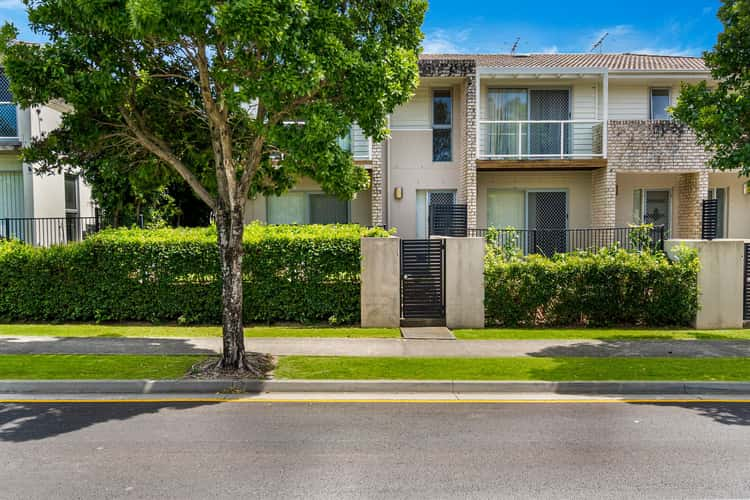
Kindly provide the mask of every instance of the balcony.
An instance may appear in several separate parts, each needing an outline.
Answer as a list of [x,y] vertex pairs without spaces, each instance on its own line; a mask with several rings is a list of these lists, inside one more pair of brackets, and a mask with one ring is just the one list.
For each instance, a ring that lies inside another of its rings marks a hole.
[[492,170],[510,168],[568,168],[572,167],[585,168],[597,168],[606,164],[602,140],[603,120],[481,120],[479,124],[478,153],[478,168]]

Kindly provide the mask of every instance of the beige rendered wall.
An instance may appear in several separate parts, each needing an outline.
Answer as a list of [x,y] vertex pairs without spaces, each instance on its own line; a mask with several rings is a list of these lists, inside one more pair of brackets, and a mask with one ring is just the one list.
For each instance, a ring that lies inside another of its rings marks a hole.
[[709,173],[709,188],[727,188],[728,211],[727,228],[727,238],[739,238],[750,239],[750,195],[744,195],[743,185],[750,179],[744,177],[740,177],[735,173]]
[[[350,222],[368,226],[371,224],[370,214],[371,206],[371,198],[370,189],[357,193],[355,197],[350,203]],[[266,201],[266,197],[262,196],[258,196],[254,199],[249,200],[246,206],[245,219],[246,223],[253,221],[267,222]],[[322,192],[322,190],[316,182],[308,178],[302,178],[289,192]]]
[[591,227],[591,196],[592,190],[591,173],[587,171],[557,172],[478,172],[478,227],[487,227],[487,189],[533,190],[538,189],[565,189],[568,194],[568,228],[586,228]]
[[684,245],[696,249],[699,256],[701,267],[698,278],[698,285],[700,294],[699,303],[700,307],[695,322],[695,328],[702,329],[743,328],[743,272],[744,248],[745,240],[732,239],[711,241],[697,240],[670,240],[666,242],[666,249],[668,254],[673,257],[675,248],[680,245]]
[[400,239],[396,237],[389,238],[361,238],[361,327],[366,328],[400,327]]
[[446,326],[451,329],[460,328],[484,328],[485,324],[484,295],[484,264],[485,242],[483,238],[446,238],[445,261],[445,290]]
[[[419,98],[409,103],[392,115],[388,156],[390,160],[389,177],[389,192],[385,193],[385,202],[389,208],[388,221],[389,225],[398,229],[398,233],[401,237],[412,238],[416,236],[417,228],[417,190],[454,190],[458,192],[460,177],[460,160],[462,156],[462,141],[460,133],[464,125],[464,109],[461,88],[458,84],[449,85],[424,78],[422,85],[417,92]],[[450,88],[453,100],[452,131],[452,162],[432,162],[431,99],[431,90]],[[404,197],[400,200],[395,200],[394,189],[401,187]]]
[[633,191],[636,189],[664,189],[671,190],[671,227],[673,230],[678,227],[679,219],[679,199],[678,192],[679,178],[680,174],[653,174],[649,173],[629,174],[625,174],[617,173],[616,222],[617,227],[626,227],[633,222]]

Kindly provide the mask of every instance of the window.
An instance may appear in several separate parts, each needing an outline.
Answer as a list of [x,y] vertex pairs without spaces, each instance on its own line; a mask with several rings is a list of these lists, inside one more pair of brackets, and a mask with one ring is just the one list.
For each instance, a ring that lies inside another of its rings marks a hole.
[[432,117],[433,139],[433,161],[438,162],[452,161],[452,146],[451,142],[452,130],[452,100],[450,90],[435,90],[433,93],[433,112]]
[[65,217],[66,217],[66,237],[67,241],[78,241],[82,235],[82,228],[80,219],[79,206],[78,175],[65,174],[64,179]]
[[727,188],[709,188],[709,199],[714,199],[718,200],[717,231],[716,238],[726,238],[728,233],[727,228],[727,219],[726,215],[727,205]]
[[349,152],[352,152],[352,131],[350,127],[346,134],[338,139],[337,141],[342,150]]
[[289,192],[280,196],[267,198],[267,223],[272,224],[322,224],[349,223],[349,203],[327,194],[311,192]]
[[12,101],[13,97],[10,91],[10,85],[8,79],[3,70],[0,69],[0,137],[9,138],[15,138],[18,136],[17,117],[17,110],[16,106]]
[[633,219],[635,224],[652,224],[656,226],[664,225],[667,234],[669,233],[671,218],[671,192],[668,190],[658,190],[636,189],[633,193]]
[[650,101],[651,117],[652,120],[667,120],[672,119],[667,110],[670,105],[670,89],[666,88],[653,88],[651,91],[651,103]]

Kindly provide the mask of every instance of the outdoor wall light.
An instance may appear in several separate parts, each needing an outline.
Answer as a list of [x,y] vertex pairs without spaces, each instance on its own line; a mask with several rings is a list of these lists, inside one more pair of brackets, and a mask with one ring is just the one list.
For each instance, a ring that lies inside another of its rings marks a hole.
[[403,188],[401,187],[396,187],[394,190],[394,198],[397,200],[401,200],[403,197]]

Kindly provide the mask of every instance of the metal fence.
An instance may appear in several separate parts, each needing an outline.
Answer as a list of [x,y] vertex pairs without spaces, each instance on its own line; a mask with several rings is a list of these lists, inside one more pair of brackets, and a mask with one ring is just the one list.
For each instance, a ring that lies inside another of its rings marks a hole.
[[[46,247],[80,241],[102,229],[116,226],[113,222],[100,216],[93,217],[67,217],[45,218],[0,218],[0,239],[15,239],[30,245]],[[143,218],[139,217],[137,226],[143,228]]]
[[493,243],[504,248],[514,249],[525,255],[532,254],[539,254],[550,256],[556,253],[566,253],[585,250],[595,250],[616,245],[621,248],[628,250],[639,251],[648,248],[654,250],[664,250],[665,230],[664,226],[656,226],[652,228],[645,228],[637,227],[617,228],[553,229],[468,229],[468,236],[489,238]]
[[467,234],[467,205],[463,204],[433,204],[429,206],[429,236],[465,237]]

